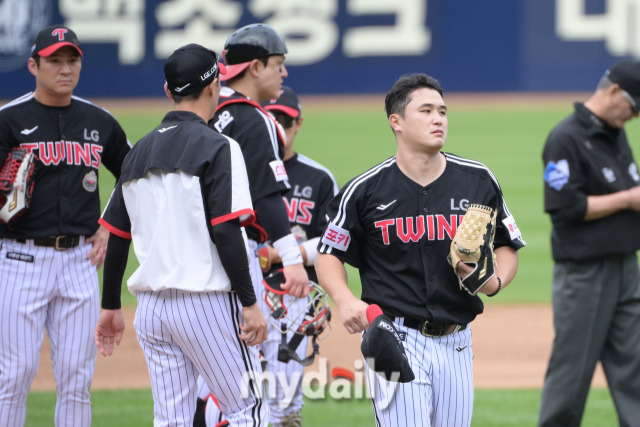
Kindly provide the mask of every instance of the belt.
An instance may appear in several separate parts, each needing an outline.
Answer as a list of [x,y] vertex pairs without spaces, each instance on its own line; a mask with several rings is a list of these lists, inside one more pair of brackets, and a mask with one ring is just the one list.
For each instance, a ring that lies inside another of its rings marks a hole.
[[54,236],[50,237],[29,239],[16,239],[17,242],[21,243],[25,243],[29,240],[33,240],[33,244],[36,246],[53,247],[57,250],[62,251],[66,249],[77,247],[80,243],[80,236]]
[[448,335],[466,329],[467,325],[436,323],[431,322],[427,320],[422,320],[405,316],[404,321],[404,326],[420,331],[422,335],[426,336],[437,337]]

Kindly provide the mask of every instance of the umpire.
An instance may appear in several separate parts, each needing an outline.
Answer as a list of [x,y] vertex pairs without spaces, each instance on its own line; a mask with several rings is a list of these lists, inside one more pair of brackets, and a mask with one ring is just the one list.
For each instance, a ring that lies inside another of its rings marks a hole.
[[602,363],[621,426],[639,425],[640,416],[640,277],[636,252],[640,247],[640,176],[623,127],[625,123],[638,116],[640,105],[640,61],[623,60],[614,64],[602,77],[596,90],[585,103],[575,103],[575,112],[557,125],[549,135],[543,152],[544,172],[545,211],[550,215],[553,227],[551,240],[554,264],[552,290],[555,338],[543,389],[539,422],[540,426],[579,426],[595,367],[598,361]]

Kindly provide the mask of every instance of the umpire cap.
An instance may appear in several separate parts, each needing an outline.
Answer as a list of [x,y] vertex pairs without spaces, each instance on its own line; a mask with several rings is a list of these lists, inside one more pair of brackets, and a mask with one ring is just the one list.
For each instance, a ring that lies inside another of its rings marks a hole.
[[285,55],[288,51],[284,39],[273,27],[260,23],[245,26],[232,33],[226,40],[223,53],[228,72],[221,80],[228,80],[236,76],[248,67],[252,60],[274,55]]
[[169,89],[172,94],[178,96],[186,96],[201,90],[210,84],[220,74],[224,75],[226,72],[225,66],[218,62],[218,57],[217,53],[200,45],[192,43],[179,48],[172,53],[167,60],[164,67],[165,78]]
[[51,55],[64,46],[71,46],[82,56],[82,52],[80,48],[80,44],[75,32],[67,27],[60,25],[53,25],[41,30],[35,38],[31,48],[31,56],[35,58],[36,56],[47,57]]
[[640,60],[621,60],[612,65],[610,69],[605,72],[605,76],[608,77],[611,82],[616,83],[626,92],[631,96],[634,102],[632,102],[632,108],[634,112],[640,111]]
[[373,368],[377,374],[386,380],[404,383],[410,382],[414,380],[415,376],[410,365],[400,338],[391,318],[383,313],[378,305],[372,304],[367,307],[367,315],[370,325],[364,335],[361,345],[361,351],[370,368]]

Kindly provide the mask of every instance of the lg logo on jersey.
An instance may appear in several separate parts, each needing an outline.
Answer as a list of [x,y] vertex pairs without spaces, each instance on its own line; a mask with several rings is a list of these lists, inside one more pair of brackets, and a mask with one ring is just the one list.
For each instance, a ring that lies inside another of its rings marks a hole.
[[91,141],[98,142],[100,138],[99,137],[99,132],[96,130],[91,130],[89,134],[86,132],[88,132],[86,128],[84,130],[84,139],[88,141]]
[[457,204],[457,206],[456,207],[456,202],[453,198],[451,199],[450,200],[450,209],[453,211],[461,210],[466,212],[468,210],[469,204],[469,200],[465,199],[461,199]]

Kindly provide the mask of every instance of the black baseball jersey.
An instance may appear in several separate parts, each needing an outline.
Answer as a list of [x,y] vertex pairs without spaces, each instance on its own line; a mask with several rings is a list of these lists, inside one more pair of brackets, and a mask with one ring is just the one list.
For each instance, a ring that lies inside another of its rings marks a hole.
[[[610,127],[592,113],[582,103],[575,103],[575,112],[556,126],[549,135],[543,152],[544,174],[545,211],[550,214],[553,226],[551,241],[553,258],[557,261],[570,260],[577,261],[597,257],[634,252],[640,249],[640,213],[629,210],[624,210],[598,220],[584,221],[587,208],[587,196],[592,195],[603,195],[625,190],[640,184],[638,169],[624,130]],[[612,236],[624,236],[624,238],[612,238]]]
[[7,154],[12,148],[20,146],[34,152],[39,159],[32,199],[28,211],[10,228],[0,224],[0,237],[17,238],[34,238],[61,235],[92,235],[97,230],[100,213],[100,201],[98,187],[98,168],[102,162],[118,179],[122,162],[131,147],[123,130],[114,117],[105,110],[79,97],[72,97],[70,105],[63,107],[46,106],[40,103],[29,93],[7,104],[0,109],[0,164],[4,163]]
[[126,157],[122,167],[122,174],[100,221],[110,232],[124,238],[132,238],[140,265],[127,282],[131,291],[160,290],[170,288],[191,291],[229,291],[232,287],[211,237],[211,228],[216,225],[237,218],[243,226],[254,220],[243,156],[236,142],[210,129],[202,119],[192,112],[173,111],[167,113],[159,126],[140,140]]
[[318,248],[319,252],[333,255],[359,269],[362,286],[362,300],[370,304],[376,303],[389,315],[399,317],[407,316],[439,323],[467,324],[483,311],[483,304],[479,296],[472,296],[460,288],[456,275],[447,261],[450,245],[459,223],[470,204],[483,204],[498,210],[494,247],[510,246],[517,250],[525,245],[514,219],[508,211],[500,186],[490,170],[483,164],[444,152],[447,166],[441,176],[424,188],[402,173],[393,157],[351,180],[330,203],[327,209],[328,223]]
[[[227,87],[223,87],[220,96],[219,104],[215,115],[208,125],[221,133],[232,138],[240,144],[244,157],[250,184],[251,198],[254,203],[264,197],[274,193],[284,193],[290,189],[286,171],[281,160],[284,154],[284,140],[272,115],[256,102]],[[256,241],[260,241],[259,233],[251,227],[247,229],[249,236]]]
[[[320,164],[305,156],[295,153],[293,157],[283,162],[292,187],[283,197],[287,210],[292,232],[299,244],[316,237],[321,236],[326,224],[325,208],[328,203],[339,191],[337,183],[330,171]],[[314,267],[307,266],[306,269],[310,280],[318,282]]]

